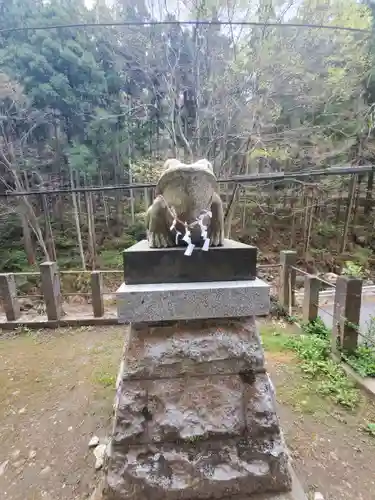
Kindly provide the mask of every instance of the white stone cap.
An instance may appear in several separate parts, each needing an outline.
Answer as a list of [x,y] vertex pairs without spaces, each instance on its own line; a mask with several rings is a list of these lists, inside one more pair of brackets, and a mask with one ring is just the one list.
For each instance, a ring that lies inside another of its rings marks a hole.
[[116,294],[119,323],[136,322],[146,322],[176,320],[232,317],[263,316],[268,314],[270,308],[269,285],[258,278],[254,280],[178,283],[141,284],[131,285],[122,284]]

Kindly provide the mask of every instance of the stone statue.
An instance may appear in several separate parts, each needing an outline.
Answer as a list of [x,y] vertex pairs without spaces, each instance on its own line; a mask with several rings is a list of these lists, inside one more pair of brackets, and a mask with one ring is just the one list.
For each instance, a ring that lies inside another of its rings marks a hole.
[[208,250],[208,246],[222,246],[224,238],[224,218],[222,202],[218,192],[217,180],[211,164],[206,160],[200,160],[195,163],[188,165],[182,163],[175,158],[165,161],[164,170],[159,179],[155,191],[155,200],[148,210],[146,221],[149,247],[154,248],[172,247],[184,244],[189,247],[202,246],[203,250]]

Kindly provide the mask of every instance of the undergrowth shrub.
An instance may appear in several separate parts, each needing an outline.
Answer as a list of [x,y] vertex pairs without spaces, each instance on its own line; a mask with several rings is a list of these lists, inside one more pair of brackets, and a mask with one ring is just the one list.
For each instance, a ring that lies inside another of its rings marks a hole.
[[359,345],[355,351],[350,353],[344,353],[344,358],[351,367],[362,377],[375,377],[375,316],[372,316],[367,323],[367,330],[363,336],[365,339],[363,344]]
[[303,325],[303,334],[299,336],[288,337],[286,345],[296,353],[301,362],[300,367],[306,377],[317,382],[317,390],[320,395],[329,397],[336,403],[350,409],[354,409],[359,401],[359,392],[338,363],[331,359],[331,348],[329,331],[320,318],[313,322]]
[[350,366],[362,377],[375,377],[375,357],[374,348],[366,345],[362,345],[357,348],[354,353],[345,355],[345,359]]

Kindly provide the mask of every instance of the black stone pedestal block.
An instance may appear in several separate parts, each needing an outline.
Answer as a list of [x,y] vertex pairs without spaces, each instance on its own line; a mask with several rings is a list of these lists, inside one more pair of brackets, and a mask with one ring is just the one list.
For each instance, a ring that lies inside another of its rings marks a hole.
[[211,247],[206,252],[199,248],[195,248],[191,256],[184,256],[186,247],[163,248],[159,249],[149,248],[147,240],[143,240],[134,245],[123,252],[124,260],[124,280],[126,284],[184,283],[189,282],[234,281],[254,280],[256,276],[257,248],[242,243],[227,239],[222,247]]

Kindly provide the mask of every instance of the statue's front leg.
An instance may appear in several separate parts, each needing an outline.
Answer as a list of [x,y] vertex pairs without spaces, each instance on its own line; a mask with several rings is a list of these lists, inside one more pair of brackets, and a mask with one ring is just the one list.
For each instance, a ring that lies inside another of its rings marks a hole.
[[147,237],[150,248],[160,248],[171,247],[175,245],[173,235],[170,230],[170,227],[172,223],[172,218],[163,197],[159,196],[155,198],[155,199],[152,205],[148,209],[146,218],[147,230]]
[[224,214],[222,201],[218,193],[214,193],[212,200],[211,208],[212,216],[209,227],[208,232],[208,236],[210,239],[210,245],[215,247],[216,246],[222,246],[224,242]]

